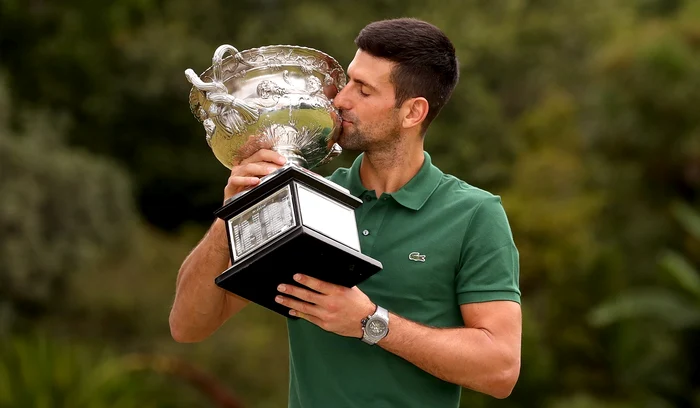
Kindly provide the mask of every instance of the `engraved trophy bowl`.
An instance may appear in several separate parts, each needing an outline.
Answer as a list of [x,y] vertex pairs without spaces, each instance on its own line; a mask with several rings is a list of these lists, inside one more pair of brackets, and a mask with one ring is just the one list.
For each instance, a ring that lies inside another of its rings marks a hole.
[[231,45],[224,44],[217,48],[212,59],[212,65],[199,76],[190,69],[185,71],[187,79],[193,85],[189,97],[191,111],[204,126],[208,143],[217,159],[229,169],[261,148],[274,150],[286,157],[289,164],[311,169],[327,162],[341,152],[341,148],[335,142],[341,128],[341,119],[337,110],[332,104],[332,99],[346,85],[346,76],[340,64],[332,57],[318,50],[301,46],[281,45],[268,46],[239,51]]
[[346,75],[336,60],[320,51],[304,47],[284,45],[268,46],[241,51],[229,45],[222,45],[215,50],[211,67],[198,76],[189,68],[184,73],[193,86],[189,95],[190,109],[205,128],[207,142],[220,162],[230,169],[262,148],[276,150],[288,160],[286,165],[262,178],[260,183],[229,198],[214,214],[225,222],[231,266],[215,278],[215,285],[292,319],[287,308],[274,301],[279,283],[294,284],[293,275],[300,272],[334,284],[353,287],[383,269],[380,262],[362,253],[354,212],[363,202],[346,189],[310,170],[329,161],[342,151],[336,143],[342,124],[339,113],[331,101],[346,84]]

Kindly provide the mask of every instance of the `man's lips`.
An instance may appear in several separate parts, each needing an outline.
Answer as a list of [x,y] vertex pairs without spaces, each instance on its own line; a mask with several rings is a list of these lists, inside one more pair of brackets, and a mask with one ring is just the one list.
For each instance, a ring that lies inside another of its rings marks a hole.
[[343,115],[342,112],[339,116],[343,125],[347,123],[353,123],[353,121],[349,119],[346,115]]

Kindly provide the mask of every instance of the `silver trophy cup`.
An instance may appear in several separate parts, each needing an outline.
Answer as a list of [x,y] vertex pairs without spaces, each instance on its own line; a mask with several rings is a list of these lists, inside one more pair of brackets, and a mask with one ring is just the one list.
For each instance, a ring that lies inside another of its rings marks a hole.
[[220,162],[230,169],[260,149],[272,149],[286,157],[287,164],[275,172],[262,178],[260,184],[229,199],[215,214],[225,221],[232,265],[214,280],[222,288],[288,317],[289,309],[274,302],[279,283],[295,284],[292,277],[295,273],[303,273],[325,281],[349,287],[356,285],[382,269],[381,263],[361,253],[354,211],[362,202],[343,188],[309,170],[329,161],[342,151],[335,141],[341,129],[341,119],[331,100],[346,84],[345,73],[337,61],[327,54],[311,48],[284,45],[263,47],[240,51],[228,44],[216,48],[210,67],[199,76],[190,68],[184,72],[192,87],[189,98],[191,111],[204,126],[207,142]]

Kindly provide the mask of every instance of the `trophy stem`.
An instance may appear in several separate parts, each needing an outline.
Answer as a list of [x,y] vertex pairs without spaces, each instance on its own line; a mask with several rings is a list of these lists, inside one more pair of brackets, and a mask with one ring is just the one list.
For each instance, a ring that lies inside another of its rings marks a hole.
[[287,165],[295,165],[299,167],[306,168],[307,166],[307,160],[301,155],[301,151],[297,148],[293,146],[276,146],[271,149],[285,157],[287,161]]

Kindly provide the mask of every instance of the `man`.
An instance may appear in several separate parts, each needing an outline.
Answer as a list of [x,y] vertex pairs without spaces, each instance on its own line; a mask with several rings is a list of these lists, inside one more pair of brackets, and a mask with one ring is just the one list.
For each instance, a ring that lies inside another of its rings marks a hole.
[[[348,85],[333,99],[344,120],[339,143],[343,148],[363,152],[349,169],[337,169],[330,178],[364,201],[356,213],[363,253],[383,262],[384,269],[356,287],[345,288],[316,280],[299,272],[296,285],[280,285],[276,301],[290,307],[299,320],[288,321],[290,348],[290,407],[458,407],[462,386],[500,399],[509,396],[518,378],[520,366],[521,320],[518,255],[500,198],[441,172],[422,148],[426,129],[448,100],[458,80],[458,66],[453,44],[438,28],[413,18],[374,22],[363,29],[355,40],[358,50],[348,69]],[[212,281],[228,266],[228,251],[223,223],[219,219],[184,262],[178,276],[176,296],[170,319],[173,337],[180,342],[202,341],[248,302],[217,288]],[[249,187],[284,163],[282,156],[263,149],[233,168],[225,192],[225,199]]]

